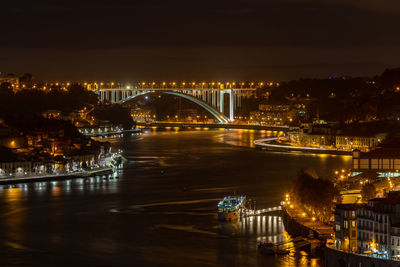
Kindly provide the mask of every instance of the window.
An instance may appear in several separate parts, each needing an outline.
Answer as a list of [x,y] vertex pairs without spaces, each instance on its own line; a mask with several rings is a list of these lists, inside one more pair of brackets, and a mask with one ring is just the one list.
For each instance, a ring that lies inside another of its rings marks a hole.
[[353,230],[351,232],[351,237],[354,238],[356,237],[356,232],[357,231]]
[[356,211],[352,211],[352,217],[355,218],[356,217],[355,212]]
[[394,169],[400,169],[400,159],[394,159]]
[[344,229],[348,229],[348,222],[346,219],[344,222]]
[[389,159],[383,159],[382,161],[383,165],[382,163],[383,167],[382,165],[383,169],[389,169],[390,168],[389,165]]
[[359,160],[357,159],[353,159],[353,167],[354,169],[358,169],[359,167],[358,168],[359,162]]
[[371,169],[378,169],[378,159],[371,159]]
[[369,169],[369,159],[360,159],[360,169]]
[[394,238],[392,238],[391,246],[392,245],[393,247],[394,243]]
[[352,220],[351,222],[351,226],[353,227],[357,227],[356,226],[355,220]]

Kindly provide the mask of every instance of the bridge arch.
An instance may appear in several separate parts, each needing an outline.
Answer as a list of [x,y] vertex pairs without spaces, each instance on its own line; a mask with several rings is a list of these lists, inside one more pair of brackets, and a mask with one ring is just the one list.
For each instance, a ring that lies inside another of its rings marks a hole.
[[[224,124],[229,123],[229,119],[225,115],[221,113],[205,102],[191,95],[188,95],[183,93],[168,91],[160,91],[162,92],[157,92],[158,93],[167,94],[181,97],[190,101],[200,106],[210,113],[213,117],[217,119],[219,122]],[[155,91],[151,91],[153,92],[145,92],[130,96],[125,99],[120,101],[120,103],[124,103],[137,97],[152,93],[156,92]]]

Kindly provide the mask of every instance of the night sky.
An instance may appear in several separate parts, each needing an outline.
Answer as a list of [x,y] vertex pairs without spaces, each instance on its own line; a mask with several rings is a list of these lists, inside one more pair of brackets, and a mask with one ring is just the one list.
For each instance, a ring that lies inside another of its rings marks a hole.
[[0,72],[18,73],[31,72],[39,79],[64,80],[112,80],[127,81],[232,80],[286,80],[304,77],[325,77],[337,75],[365,76],[379,74],[386,68],[400,67],[400,0],[245,0],[241,1],[209,0],[190,0],[182,1],[160,0],[125,1],[14,1],[1,1],[0,12],[1,37],[0,42]]

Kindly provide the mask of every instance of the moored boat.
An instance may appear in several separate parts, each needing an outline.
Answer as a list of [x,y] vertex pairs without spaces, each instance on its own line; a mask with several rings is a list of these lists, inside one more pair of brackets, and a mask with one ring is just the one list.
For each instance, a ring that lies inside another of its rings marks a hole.
[[227,196],[222,199],[218,204],[218,219],[222,221],[233,221],[239,219],[242,215],[245,208],[246,200],[246,196]]

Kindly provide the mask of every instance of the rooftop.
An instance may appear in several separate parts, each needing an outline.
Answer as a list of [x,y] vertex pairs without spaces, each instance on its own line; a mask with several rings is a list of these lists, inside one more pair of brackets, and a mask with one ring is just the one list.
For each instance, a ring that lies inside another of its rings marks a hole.
[[360,158],[400,158],[400,147],[382,147],[368,152],[364,152],[360,153]]
[[363,204],[358,204],[352,203],[354,204],[337,204],[335,208],[337,210],[356,210],[365,206],[367,205]]

